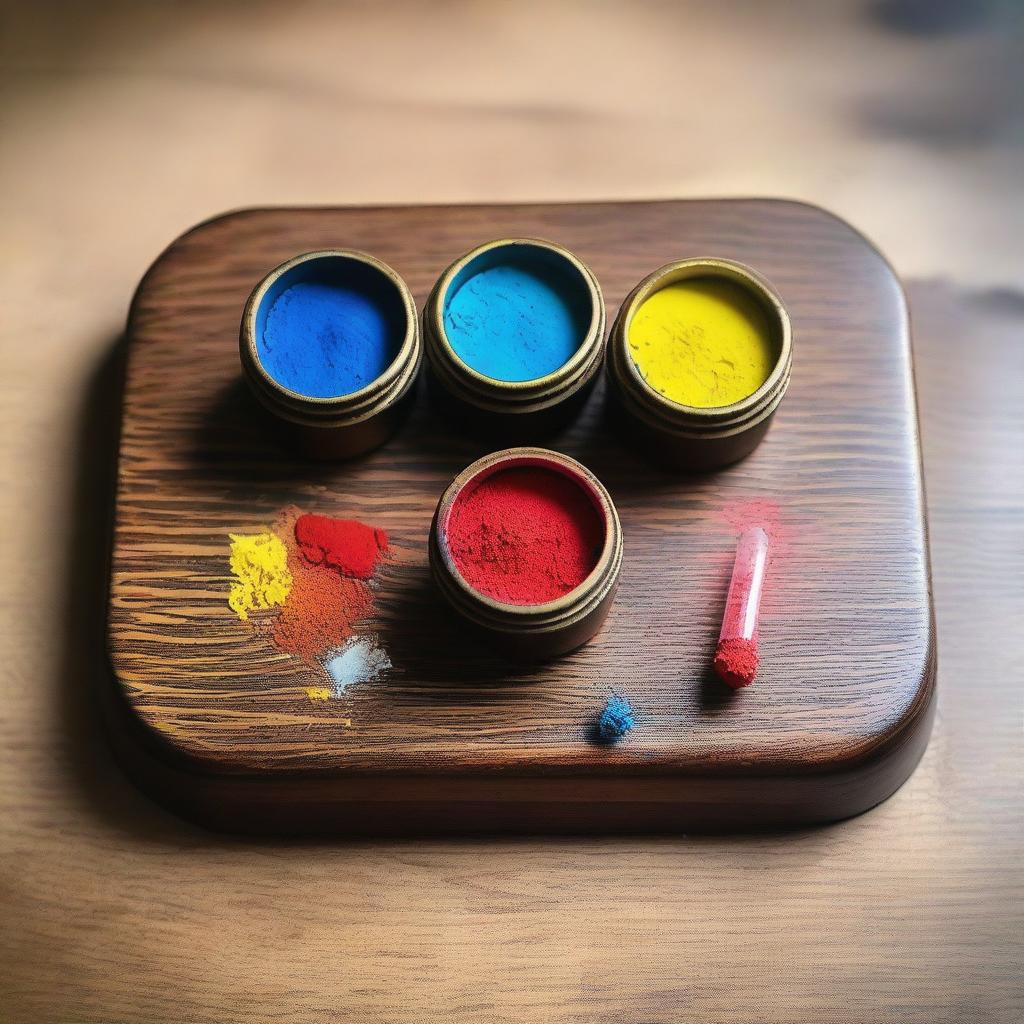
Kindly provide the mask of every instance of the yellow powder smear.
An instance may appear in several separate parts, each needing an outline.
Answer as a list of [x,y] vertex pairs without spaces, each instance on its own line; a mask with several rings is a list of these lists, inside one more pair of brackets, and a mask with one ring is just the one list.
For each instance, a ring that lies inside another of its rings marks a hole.
[[255,534],[231,534],[230,569],[237,579],[231,586],[228,603],[243,621],[248,619],[249,612],[283,605],[292,587],[292,576],[288,566],[287,547],[277,535],[268,531]]
[[627,339],[631,356],[641,375],[659,393],[680,404],[703,408],[729,405],[755,392],[771,373],[777,357],[766,315],[756,300],[737,284],[712,277],[698,277],[675,282],[651,294],[640,306],[629,325]]
[[325,702],[331,699],[332,695],[332,689],[325,687],[308,687],[304,689],[307,696],[312,702]]

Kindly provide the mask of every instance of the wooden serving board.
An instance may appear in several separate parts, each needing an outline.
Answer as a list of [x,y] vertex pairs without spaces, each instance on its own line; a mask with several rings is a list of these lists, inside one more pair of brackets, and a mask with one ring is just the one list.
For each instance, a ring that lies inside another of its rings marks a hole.
[[[886,798],[906,779],[927,743],[934,693],[935,648],[916,411],[905,301],[892,269],[862,236],[825,211],[796,203],[746,200],[558,205],[249,210],[205,222],[172,244],[144,277],[130,311],[110,590],[109,643],[113,685],[105,689],[111,736],[133,775],[173,807],[216,828],[349,833],[460,830],[733,828],[824,821],[855,814]],[[478,645],[440,603],[428,577],[426,546],[431,514],[448,480],[492,446],[452,426],[421,392],[410,421],[389,445],[351,464],[308,463],[285,448],[259,415],[240,378],[237,337],[243,302],[260,276],[291,255],[316,248],[355,247],[384,259],[407,280],[421,308],[434,279],[454,257],[485,239],[516,235],[548,237],[571,248],[597,272],[611,317],[630,288],[648,272],[673,259],[704,254],[738,259],[762,272],[778,289],[793,319],[794,364],[791,388],[763,445],[745,461],[720,473],[688,478],[663,471],[618,436],[605,412],[603,382],[574,426],[546,443],[583,461],[607,485],[620,512],[626,549],[619,593],[604,629],[587,647],[550,665],[516,667]],[[262,530],[286,505],[384,526],[395,550],[381,581],[377,630],[395,665],[387,680],[351,686],[342,698],[312,703],[304,689],[324,683],[310,668],[261,639],[228,608],[228,534]],[[733,695],[709,674],[735,544],[734,513],[755,501],[778,505],[780,535],[761,618],[762,669],[753,687]],[[629,697],[637,726],[618,747],[594,746],[587,737],[611,690]]]

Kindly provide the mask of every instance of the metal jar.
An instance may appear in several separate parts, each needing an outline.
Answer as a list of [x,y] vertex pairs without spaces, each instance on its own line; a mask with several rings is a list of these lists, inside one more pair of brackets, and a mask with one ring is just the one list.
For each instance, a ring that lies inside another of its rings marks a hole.
[[[382,444],[392,435],[410,405],[423,351],[414,299],[407,285],[393,269],[370,255],[353,250],[333,249],[305,253],[291,258],[267,274],[256,286],[245,305],[240,328],[240,356],[244,375],[258,401],[270,411],[294,443],[305,454],[315,458],[338,459],[356,456]],[[336,397],[312,397],[289,389],[273,378],[259,360],[257,334],[261,312],[287,287],[324,273],[343,283],[347,275],[378,276],[404,330],[396,355],[377,379],[356,391]]]
[[[790,319],[777,293],[761,275],[741,264],[729,260],[713,258],[694,258],[666,264],[639,283],[623,302],[610,333],[607,366],[611,395],[629,432],[658,460],[686,470],[710,470],[736,461],[750,453],[762,439],[789,386],[792,362],[792,343]],[[628,336],[632,318],[649,295],[680,280],[697,278],[720,277],[743,289],[763,310],[769,329],[776,360],[767,378],[753,393],[730,405],[704,408],[680,404],[659,393],[644,380],[629,351]]]

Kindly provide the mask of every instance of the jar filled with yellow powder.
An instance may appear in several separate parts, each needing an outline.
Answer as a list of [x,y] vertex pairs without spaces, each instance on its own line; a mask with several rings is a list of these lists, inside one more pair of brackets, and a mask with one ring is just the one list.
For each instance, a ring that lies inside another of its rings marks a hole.
[[655,456],[680,467],[697,470],[715,468],[743,458],[761,441],[789,384],[792,356],[790,318],[772,287],[755,271],[727,259],[695,258],[668,264],[644,279],[625,300],[614,323],[609,342],[608,372],[614,397],[640,443]]

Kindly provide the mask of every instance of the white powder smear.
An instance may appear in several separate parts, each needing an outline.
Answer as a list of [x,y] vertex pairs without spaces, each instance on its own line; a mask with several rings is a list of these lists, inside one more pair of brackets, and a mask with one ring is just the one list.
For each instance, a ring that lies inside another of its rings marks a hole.
[[386,652],[378,646],[376,636],[352,636],[341,647],[327,653],[324,664],[334,683],[334,697],[340,697],[350,684],[372,681],[381,678],[388,669],[392,668],[392,663]]

